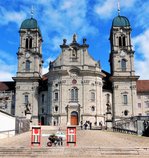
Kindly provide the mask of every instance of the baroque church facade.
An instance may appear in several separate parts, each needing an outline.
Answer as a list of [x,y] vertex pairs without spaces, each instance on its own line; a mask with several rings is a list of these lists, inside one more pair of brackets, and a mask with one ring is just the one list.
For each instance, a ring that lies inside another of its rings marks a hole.
[[[119,119],[139,115],[149,115],[148,108],[149,90],[141,89],[145,82],[149,85],[148,81],[138,81],[139,76],[135,76],[134,59],[134,52],[131,40],[131,28],[129,20],[125,17],[119,15],[113,19],[110,34],[110,42],[111,50],[109,60],[111,72],[109,73],[101,69],[100,63],[94,60],[90,55],[88,51],[88,45],[85,38],[83,39],[81,44],[77,42],[76,34],[73,35],[72,42],[68,44],[66,39],[63,39],[62,46],[60,44],[61,52],[55,61],[49,63],[49,70],[47,74],[42,75],[42,67],[43,63],[42,54],[42,34],[38,25],[37,20],[33,18],[24,20],[22,23],[19,31],[20,35],[20,46],[17,54],[18,62],[18,68],[16,76],[12,78],[15,82],[15,116],[21,117],[25,117],[31,120],[32,124],[38,124],[39,122],[44,125],[79,125],[81,121],[84,123],[87,121],[98,124],[101,122],[105,127],[108,121],[112,122]],[[146,100],[142,101],[146,96]],[[143,107],[145,103],[147,107]]]

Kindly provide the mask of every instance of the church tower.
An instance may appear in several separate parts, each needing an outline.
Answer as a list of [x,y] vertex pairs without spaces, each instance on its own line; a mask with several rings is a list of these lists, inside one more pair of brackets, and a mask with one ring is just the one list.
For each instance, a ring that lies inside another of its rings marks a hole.
[[136,115],[135,109],[136,103],[136,81],[138,80],[139,76],[135,76],[134,61],[134,53],[131,40],[131,28],[129,20],[125,17],[119,15],[113,19],[110,36],[110,42],[111,46],[110,59],[109,59],[111,70],[111,79],[113,90],[113,118],[116,119],[123,117],[128,117]]
[[38,122],[38,91],[39,81],[41,80],[42,70],[42,66],[43,62],[42,57],[42,52],[41,48],[42,42],[42,36],[36,20],[37,19],[31,18],[23,21],[22,23],[19,31],[20,35],[20,46],[18,50],[17,56],[18,60],[18,69],[16,77],[12,78],[15,80],[16,84],[16,100],[15,115],[19,117],[29,117],[33,123],[33,124],[37,124]]

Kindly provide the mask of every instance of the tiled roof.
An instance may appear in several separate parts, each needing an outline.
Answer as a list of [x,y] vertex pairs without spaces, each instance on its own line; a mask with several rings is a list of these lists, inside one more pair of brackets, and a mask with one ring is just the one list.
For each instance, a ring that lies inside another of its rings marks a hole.
[[149,94],[149,80],[138,80],[137,83],[137,92],[143,93],[147,93],[148,92]]
[[15,90],[15,82],[11,81],[13,82],[0,82],[0,91],[8,91]]
[[48,78],[48,73],[47,73],[42,76],[42,80],[47,80]]

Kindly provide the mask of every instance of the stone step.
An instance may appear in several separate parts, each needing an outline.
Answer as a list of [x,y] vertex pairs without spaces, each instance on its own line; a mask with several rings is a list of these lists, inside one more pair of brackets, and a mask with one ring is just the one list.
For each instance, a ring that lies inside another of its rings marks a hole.
[[145,156],[149,157],[149,148],[86,148],[74,147],[70,146],[72,147],[60,147],[40,148],[36,147],[32,148],[5,148],[1,147],[0,150],[0,157],[39,157],[48,157],[50,154],[50,157],[57,157],[63,155],[63,157],[89,157],[108,156],[128,156],[126,157],[133,156]]

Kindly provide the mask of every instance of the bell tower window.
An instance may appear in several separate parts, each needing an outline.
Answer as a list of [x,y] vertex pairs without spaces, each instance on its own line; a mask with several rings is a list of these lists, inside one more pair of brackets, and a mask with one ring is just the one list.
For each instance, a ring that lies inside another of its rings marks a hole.
[[126,71],[126,61],[127,60],[123,59],[121,61],[121,67],[122,71]]
[[126,46],[125,36],[123,36],[123,46]]
[[26,71],[30,71],[30,61],[28,59],[26,62]]
[[125,47],[126,45],[126,37],[123,35],[119,37],[119,46],[121,47]]
[[31,49],[32,47],[32,38],[26,38],[25,48],[27,49]]
[[28,48],[28,37],[26,40],[26,46],[25,46],[27,50]]
[[121,48],[122,44],[121,37],[119,37],[119,45]]
[[29,43],[29,48],[32,48],[32,38],[30,38]]

